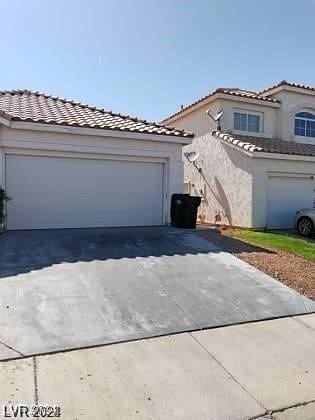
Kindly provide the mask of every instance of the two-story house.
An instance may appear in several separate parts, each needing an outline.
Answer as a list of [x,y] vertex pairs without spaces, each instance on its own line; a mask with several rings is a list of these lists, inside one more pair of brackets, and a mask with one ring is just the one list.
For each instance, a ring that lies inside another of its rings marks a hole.
[[[220,88],[177,112],[163,121],[167,125],[189,130],[196,134],[192,144],[184,148],[185,180],[186,191],[202,197],[199,215],[199,221],[222,223],[236,226],[260,228],[292,228],[295,214],[298,209],[315,207],[315,88],[283,81],[278,84],[259,93],[233,88]],[[207,110],[214,117],[220,110],[224,111],[219,124],[209,117]]]

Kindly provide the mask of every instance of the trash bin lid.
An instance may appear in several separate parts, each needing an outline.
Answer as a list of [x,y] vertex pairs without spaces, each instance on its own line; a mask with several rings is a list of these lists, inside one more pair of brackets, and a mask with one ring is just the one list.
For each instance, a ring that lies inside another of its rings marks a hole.
[[193,205],[198,207],[200,205],[201,201],[201,197],[195,196],[189,196],[189,200],[192,206]]

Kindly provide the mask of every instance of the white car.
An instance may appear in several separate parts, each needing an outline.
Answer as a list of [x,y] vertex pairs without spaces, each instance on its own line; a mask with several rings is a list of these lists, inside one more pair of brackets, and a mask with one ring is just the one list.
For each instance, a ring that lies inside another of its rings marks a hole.
[[296,212],[295,221],[295,226],[299,233],[303,236],[314,236],[315,232],[315,208],[311,209],[302,209]]

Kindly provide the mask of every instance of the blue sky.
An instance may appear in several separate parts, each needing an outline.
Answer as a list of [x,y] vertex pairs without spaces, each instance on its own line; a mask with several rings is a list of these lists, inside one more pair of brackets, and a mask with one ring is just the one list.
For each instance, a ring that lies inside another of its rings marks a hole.
[[188,104],[218,87],[240,87],[258,91],[283,79],[315,85],[315,0],[119,0],[11,0],[1,4],[1,20],[0,89],[25,88],[42,91],[144,118],[157,121],[176,111],[181,104]]

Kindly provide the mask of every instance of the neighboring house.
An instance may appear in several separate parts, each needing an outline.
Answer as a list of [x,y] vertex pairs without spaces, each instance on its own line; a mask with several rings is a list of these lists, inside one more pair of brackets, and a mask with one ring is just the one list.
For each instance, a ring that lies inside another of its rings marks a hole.
[[162,225],[170,222],[170,197],[172,193],[183,192],[183,178],[182,146],[191,143],[192,134],[180,130],[166,128],[161,125],[114,113],[72,101],[27,90],[0,91],[0,187],[4,188],[10,199],[6,206],[6,229],[76,228],[115,226]]
[[[184,152],[196,151],[200,153],[200,157],[192,164],[184,156],[186,189],[192,193],[203,197],[199,215],[200,220],[245,227],[266,228],[292,228],[296,210],[303,207],[311,208],[315,206],[315,88],[284,81],[259,93],[233,88],[219,89],[184,108],[162,122],[175,128],[191,130],[195,133],[193,144],[184,148]],[[220,122],[221,128],[216,127],[216,123],[205,113],[209,109],[213,116],[221,110],[225,111]]]

